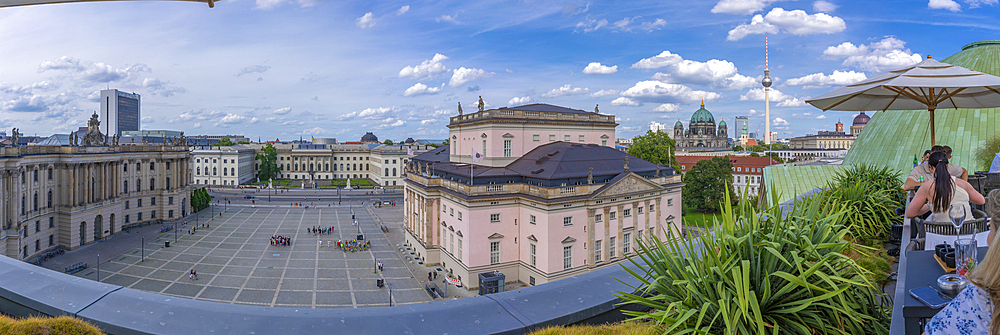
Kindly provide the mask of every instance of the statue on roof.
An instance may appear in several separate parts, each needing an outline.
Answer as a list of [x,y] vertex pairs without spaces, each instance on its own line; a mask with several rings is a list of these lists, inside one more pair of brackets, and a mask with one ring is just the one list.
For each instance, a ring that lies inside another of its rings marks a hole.
[[458,111],[459,115],[463,115],[463,110],[461,106],[461,104],[462,103],[458,102]]
[[599,104],[595,104],[595,108],[594,111],[595,113],[599,113],[599,107],[598,109]]
[[13,128],[12,131],[11,139],[12,145],[13,146],[15,147],[18,146],[19,140],[19,131],[17,128]]
[[88,122],[88,128],[87,132],[83,137],[83,146],[97,146],[106,145],[107,141],[107,137],[100,132],[99,128],[100,122],[98,119],[98,114],[94,112],[91,118]]
[[485,104],[481,96],[479,96],[478,105],[479,110],[480,112],[484,111],[485,105]]

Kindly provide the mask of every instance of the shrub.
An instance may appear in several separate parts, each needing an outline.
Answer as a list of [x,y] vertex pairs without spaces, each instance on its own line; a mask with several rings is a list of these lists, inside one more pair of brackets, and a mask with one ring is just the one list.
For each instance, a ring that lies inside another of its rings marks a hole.
[[845,222],[852,237],[863,239],[884,239],[888,234],[891,223],[898,218],[895,213],[895,209],[902,206],[905,195],[903,189],[900,172],[884,167],[863,164],[851,166],[837,173],[829,183],[824,191],[823,210],[830,213],[843,211],[846,215]]
[[95,327],[84,321],[71,317],[65,316],[50,318],[33,317],[17,319],[2,315],[0,315],[0,334],[13,335],[55,334],[80,335],[99,335],[103,333]]
[[742,200],[739,206],[724,205],[721,221],[717,221],[714,232],[688,239],[675,239],[665,242],[654,239],[637,243],[643,253],[629,260],[638,270],[624,269],[641,283],[631,292],[617,292],[625,304],[634,303],[651,308],[648,312],[626,311],[634,319],[648,319],[662,324],[667,334],[887,334],[889,323],[888,307],[880,304],[879,290],[866,274],[866,270],[846,255],[851,244],[844,239],[848,232],[843,225],[844,212],[827,212],[821,206],[826,195],[820,194],[817,199],[784,213],[776,205],[760,210]]
[[1000,137],[993,137],[993,138],[986,140],[984,144],[975,150],[973,163],[977,165],[972,168],[977,171],[987,171],[991,166],[995,156],[1000,150]]

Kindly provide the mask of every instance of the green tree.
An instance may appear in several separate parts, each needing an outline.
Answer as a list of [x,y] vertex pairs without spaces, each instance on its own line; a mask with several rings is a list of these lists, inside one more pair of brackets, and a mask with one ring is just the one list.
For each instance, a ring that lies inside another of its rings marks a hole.
[[231,146],[237,144],[233,142],[228,138],[222,138],[217,143],[210,145],[213,146]]
[[249,142],[247,141],[238,141],[237,144],[249,144]]
[[450,139],[445,139],[443,143],[441,144],[444,145],[449,145],[450,143]]
[[394,142],[389,139],[386,139],[383,143],[383,144],[388,145],[392,145],[393,143]]
[[667,133],[648,131],[646,134],[634,137],[632,145],[629,147],[628,154],[650,162],[656,164],[670,164],[673,169],[677,172],[681,171],[680,166],[676,161],[675,155],[676,149],[676,143]]
[[277,179],[282,167],[277,164],[277,152],[271,143],[262,148],[261,153],[257,154],[256,159],[260,161],[258,177],[261,181],[272,179]]
[[711,159],[701,160],[685,173],[683,177],[684,186],[683,191],[683,198],[684,206],[697,209],[707,213],[714,213],[719,211],[728,194],[728,199],[737,199],[731,185],[732,179],[732,164],[727,156],[718,156]]

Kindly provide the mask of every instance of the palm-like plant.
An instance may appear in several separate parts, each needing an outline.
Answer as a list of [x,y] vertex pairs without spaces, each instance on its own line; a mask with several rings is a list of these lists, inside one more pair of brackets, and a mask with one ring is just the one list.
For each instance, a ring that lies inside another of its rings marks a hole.
[[716,223],[714,232],[688,239],[674,239],[665,242],[655,239],[638,243],[643,253],[630,261],[638,270],[625,267],[628,273],[640,281],[634,292],[618,292],[625,301],[649,307],[649,311],[624,312],[637,319],[651,319],[663,324],[665,334],[884,334],[888,332],[889,319],[886,308],[877,299],[878,290],[865,274],[865,270],[844,254],[851,243],[845,241],[844,211],[829,212],[822,207],[823,201],[812,201],[784,214],[776,205],[759,211],[753,205],[723,206],[722,220]]

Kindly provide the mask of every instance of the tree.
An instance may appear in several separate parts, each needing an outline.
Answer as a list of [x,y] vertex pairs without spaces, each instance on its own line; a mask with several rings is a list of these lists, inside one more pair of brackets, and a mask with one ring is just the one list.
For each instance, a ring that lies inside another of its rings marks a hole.
[[449,145],[450,143],[450,139],[445,139],[442,144],[443,145]]
[[258,174],[258,179],[261,180],[277,179],[282,167],[277,164],[277,151],[270,143],[261,149],[262,153],[257,154],[256,159],[260,161],[259,173]]
[[676,149],[676,143],[667,133],[661,132],[654,132],[650,130],[645,134],[634,137],[632,145],[629,147],[628,154],[650,162],[656,164],[670,164],[676,173],[680,171],[680,166],[676,161],[675,155]]
[[733,167],[728,157],[717,156],[711,159],[701,160],[685,173],[682,181],[686,184],[683,188],[683,200],[684,206],[694,208],[707,213],[714,213],[719,211],[725,200],[726,193],[730,194],[728,199],[737,199],[731,185],[733,177],[732,172]]
[[388,145],[393,145],[393,141],[389,140],[391,139],[386,139],[383,143],[383,144]]
[[207,208],[211,200],[210,196],[205,188],[201,188],[194,191],[191,197],[192,209],[196,212]]
[[249,142],[247,141],[238,141],[237,144],[249,144]]
[[210,145],[213,146],[231,146],[237,144],[233,142],[228,138],[222,138],[217,143]]

